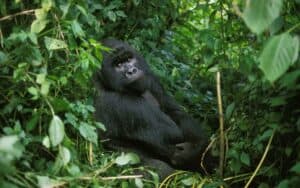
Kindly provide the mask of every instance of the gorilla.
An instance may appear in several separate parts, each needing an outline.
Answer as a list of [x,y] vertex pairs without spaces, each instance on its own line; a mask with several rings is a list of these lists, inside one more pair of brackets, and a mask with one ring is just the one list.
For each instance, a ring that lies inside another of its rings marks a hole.
[[144,58],[134,49],[126,43],[115,39],[106,39],[101,43],[112,50],[108,52],[103,52],[103,61],[102,68],[96,71],[93,76],[94,85],[97,91],[94,101],[96,121],[102,122],[106,126],[107,130],[102,136],[110,140],[104,146],[120,151],[131,151],[137,153],[142,160],[143,164],[151,166],[157,169],[161,177],[165,177],[176,169],[191,170],[200,170],[201,155],[207,146],[208,142],[208,138],[205,132],[200,125],[183,110],[165,91],[157,78],[150,69]]

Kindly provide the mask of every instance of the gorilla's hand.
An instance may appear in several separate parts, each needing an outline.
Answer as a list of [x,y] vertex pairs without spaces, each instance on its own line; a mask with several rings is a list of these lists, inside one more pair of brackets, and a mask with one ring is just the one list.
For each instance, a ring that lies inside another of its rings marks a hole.
[[195,150],[197,145],[190,142],[185,142],[177,144],[176,143],[176,148],[171,161],[173,165],[178,166],[184,165],[184,164],[189,162],[188,160],[190,159],[193,154],[195,154]]

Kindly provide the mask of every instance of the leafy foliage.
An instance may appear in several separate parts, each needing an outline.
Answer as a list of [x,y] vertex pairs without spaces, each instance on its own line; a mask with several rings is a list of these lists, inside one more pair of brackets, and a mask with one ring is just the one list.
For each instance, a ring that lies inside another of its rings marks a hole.
[[[186,110],[207,126],[207,131],[218,135],[218,117],[215,86],[215,71],[222,72],[222,94],[226,132],[227,147],[224,178],[213,173],[213,178],[189,172],[177,172],[162,182],[167,187],[193,186],[204,187],[216,187],[223,185],[242,187],[246,184],[259,163],[263,159],[262,165],[252,181],[249,187],[294,187],[300,184],[299,172],[300,150],[300,107],[299,102],[300,82],[299,37],[300,29],[299,0],[284,1],[280,0],[264,0],[210,1],[206,0],[196,1],[151,1],[129,0],[98,1],[94,0],[84,1],[39,0],[33,1],[8,1],[0,0],[0,170],[0,187],[50,187],[56,186],[79,187],[159,187],[159,180],[154,168],[140,167],[138,155],[131,153],[111,153],[102,149],[100,132],[105,131],[105,125],[93,120],[93,93],[91,77],[95,69],[101,67],[102,56],[101,51],[107,49],[101,45],[101,39],[111,37],[126,40],[143,54],[156,74],[160,76],[167,90],[180,102],[185,106]],[[266,149],[267,142],[275,131],[274,137],[270,148]],[[218,147],[213,147],[212,152],[218,155]],[[263,158],[263,152],[267,152],[267,156]]]

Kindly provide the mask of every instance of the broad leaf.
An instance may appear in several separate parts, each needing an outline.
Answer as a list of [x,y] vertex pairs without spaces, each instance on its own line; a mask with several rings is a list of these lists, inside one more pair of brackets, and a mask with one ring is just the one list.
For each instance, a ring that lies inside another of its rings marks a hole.
[[59,156],[63,163],[63,165],[67,165],[69,162],[71,158],[71,154],[68,148],[62,146],[61,148],[60,146],[59,155]]
[[44,147],[45,146],[46,148],[50,148],[50,141],[49,136],[45,136],[43,139],[42,143]]
[[60,182],[56,180],[52,179],[51,179],[47,176],[37,176],[38,183],[38,187],[43,188],[57,187],[62,185],[63,182]]
[[72,26],[71,24],[72,30],[75,36],[82,37],[85,35],[84,31],[83,31],[81,26],[80,25],[77,20],[73,20],[75,21],[72,21]]
[[251,0],[247,1],[245,9],[242,15],[242,17],[244,20],[246,24],[251,30],[253,32],[257,34],[259,34],[268,28],[275,19],[279,16],[282,5],[282,0]]
[[259,59],[260,60],[260,64],[259,68],[262,70],[269,81],[273,82],[276,80],[285,73],[292,64],[296,61],[298,57],[299,45],[299,41],[297,37],[292,37],[289,33],[285,33],[278,36],[275,36],[270,39],[263,51]]
[[40,91],[43,96],[45,96],[49,93],[50,83],[51,82],[46,81],[42,83]]
[[49,132],[49,137],[52,144],[52,146],[56,146],[61,143],[64,137],[65,133],[64,129],[64,125],[60,118],[58,116],[54,115],[50,123]]
[[240,157],[241,161],[241,162],[247,165],[248,166],[250,166],[250,158],[248,154],[244,152],[243,151]]
[[47,11],[46,11],[43,9],[36,9],[35,11],[35,15],[38,21],[39,20],[45,20],[47,16]]
[[298,162],[289,170],[296,173],[299,174],[300,174],[300,162]]
[[106,129],[104,125],[105,124],[103,124],[99,122],[95,122],[96,127],[104,131],[106,131]]
[[48,22],[48,21],[43,19],[41,20],[34,20],[31,25],[31,32],[34,33],[40,33],[46,26]]
[[[14,135],[10,135],[12,136],[2,136],[0,139],[0,154],[4,154],[4,153],[6,154],[5,157],[4,157],[1,155],[0,156],[4,158],[7,159],[13,159],[11,158],[15,157],[17,158],[21,156],[22,152],[21,148],[16,147],[16,144],[19,140],[18,136]],[[7,157],[10,156],[12,157]]]
[[42,84],[46,79],[44,78],[46,78],[46,74],[45,73],[41,73],[36,76],[36,81],[38,84]]
[[46,37],[45,38],[45,45],[48,50],[55,50],[60,49],[67,48],[67,44],[64,41],[52,38]]
[[86,123],[82,122],[80,124],[79,131],[82,136],[87,140],[95,144],[97,144],[98,136],[96,132],[96,128]]
[[113,11],[109,11],[107,14],[108,18],[112,21],[115,22],[116,20],[116,15]]
[[194,177],[189,177],[180,181],[182,182],[182,183],[187,186],[191,186],[194,185],[192,184],[196,182],[195,181]]
[[141,179],[139,178],[135,178],[135,184],[137,188],[143,188],[144,186],[144,185]]
[[137,154],[133,153],[128,153],[126,154],[122,153],[121,156],[117,157],[115,162],[117,162],[115,163],[121,166],[128,164],[136,164],[140,162],[140,160]]
[[229,119],[231,116],[235,108],[235,103],[234,102],[229,105],[228,106],[226,109],[226,111],[225,115],[226,119]]

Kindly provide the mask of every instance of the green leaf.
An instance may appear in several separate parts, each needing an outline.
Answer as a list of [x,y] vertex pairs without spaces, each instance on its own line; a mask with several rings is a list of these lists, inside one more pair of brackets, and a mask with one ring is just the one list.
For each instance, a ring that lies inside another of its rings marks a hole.
[[41,114],[37,112],[33,112],[33,114],[31,118],[30,117],[28,122],[26,122],[26,131],[28,131],[28,132],[33,130],[35,129]]
[[59,7],[62,11],[63,13],[62,18],[64,19],[68,12],[71,4],[70,2],[69,2],[65,4],[61,4]]
[[298,78],[300,78],[300,70],[293,70],[295,71],[291,71],[283,75],[283,76],[279,81],[281,85],[282,86],[287,88],[290,89],[294,88],[297,83]]
[[234,102],[229,105],[228,106],[226,109],[226,111],[225,115],[226,119],[229,119],[230,118],[232,114],[234,109],[235,109],[235,103]]
[[289,181],[287,180],[283,180],[279,183],[280,184],[275,187],[277,188],[290,188],[289,183]]
[[[21,148],[16,147],[16,144],[19,140],[18,136],[14,135],[10,135],[12,136],[4,136],[0,138],[0,154],[5,153],[7,154],[5,158],[10,160],[14,157],[15,158],[17,158],[21,156],[22,152]],[[7,155],[9,155],[12,157],[7,157]],[[4,157],[1,155],[0,155],[0,157]]]
[[85,34],[77,20],[73,20],[72,23],[71,28],[72,26],[72,30],[75,36],[81,37],[85,36]]
[[81,173],[80,169],[77,165],[73,164],[71,164],[71,165],[67,167],[67,169],[68,173],[74,177],[77,177],[81,175]]
[[40,73],[42,74],[38,74],[36,78],[36,82],[39,84],[41,84],[45,81],[46,75],[45,73]]
[[47,16],[47,11],[46,11],[43,9],[36,9],[35,11],[35,15],[38,21],[39,20],[45,20]]
[[38,93],[38,89],[34,87],[29,87],[28,90],[29,93],[33,95],[32,99],[35,99],[33,100],[38,99],[39,95]]
[[261,141],[268,140],[266,139],[270,138],[271,134],[272,136],[273,130],[271,129],[266,130],[260,137],[259,135],[259,140]]
[[69,112],[65,114],[66,120],[66,121],[72,125],[76,128],[79,128],[78,122],[77,124],[78,118],[76,116],[71,113],[70,114]]
[[70,162],[71,158],[71,154],[68,148],[61,146],[59,152],[59,156],[63,163],[63,165],[66,165]]
[[107,15],[110,20],[114,22],[116,21],[116,14],[112,11],[108,11]]
[[137,154],[133,153],[128,153],[126,154],[122,153],[121,156],[117,157],[115,163],[121,166],[123,166],[129,164],[136,164],[140,162],[140,160]]
[[45,96],[49,93],[50,83],[51,82],[45,81],[44,81],[41,86],[41,87],[40,91],[43,96]]
[[64,137],[65,133],[64,129],[64,125],[60,118],[58,116],[54,115],[50,123],[49,131],[49,135],[52,146],[56,146],[61,143]]
[[192,186],[193,184],[194,182],[195,184],[195,180],[193,177],[189,177],[180,181],[186,186]]
[[64,182],[61,182],[51,179],[47,176],[38,176],[36,177],[38,181],[38,187],[43,188],[57,187],[61,185]]
[[284,96],[285,97],[281,96],[277,96],[279,97],[274,97],[270,98],[270,104],[272,107],[285,105],[287,102],[286,101],[286,97]]
[[300,162],[298,162],[289,170],[296,173],[299,174],[300,174]]
[[28,36],[30,40],[33,44],[38,45],[37,35],[36,34],[31,32],[32,33],[28,33]]
[[143,184],[142,180],[139,178],[135,178],[135,184],[137,188],[143,188],[144,185]]
[[82,14],[86,17],[88,17],[88,14],[86,9],[79,5],[76,5],[76,6]]
[[51,8],[52,6],[53,8],[54,4],[53,0],[42,0],[42,7],[45,11],[49,11]]
[[104,125],[105,124],[103,124],[99,122],[95,122],[96,127],[104,131],[106,131],[106,129]]
[[43,139],[42,143],[44,147],[45,146],[46,148],[50,148],[50,141],[49,136],[45,136]]
[[0,64],[6,62],[8,59],[7,55],[1,51],[0,52]]
[[134,5],[137,6],[140,4],[141,0],[133,0]]
[[31,25],[31,32],[34,33],[40,33],[46,26],[48,22],[47,20],[40,20],[36,19],[38,20],[34,20]]
[[290,157],[293,151],[294,150],[290,147],[286,147],[285,150],[284,150],[287,157]]
[[123,11],[117,11],[115,12],[117,16],[125,18],[126,17],[127,17]]
[[65,112],[69,110],[70,110],[70,105],[68,101],[63,98],[56,97],[52,97],[51,96],[50,101],[56,113],[59,112]]
[[274,82],[276,80],[285,73],[292,64],[297,60],[299,51],[299,39],[296,37],[292,37],[289,33],[285,33],[278,36],[272,37],[267,44],[259,58],[260,62],[259,68],[263,71],[265,75],[270,82]]
[[253,32],[257,34],[259,34],[268,28],[275,19],[279,16],[282,5],[282,0],[251,0],[247,1],[246,6],[242,15],[242,17],[244,20],[246,24],[251,30]]
[[243,151],[240,157],[241,161],[241,162],[247,165],[248,166],[250,166],[250,158],[248,154],[244,152]]
[[272,24],[271,24],[269,29],[272,36],[273,35],[275,34],[283,27],[284,23],[284,19],[281,17],[277,17],[279,18],[276,18]]
[[96,130],[96,128],[84,122],[81,122],[80,124],[79,131],[82,136],[87,140],[95,144],[97,144],[98,136]]
[[67,48],[67,44],[64,41],[52,38],[47,37],[46,36],[44,40],[46,48],[50,51],[51,50],[55,50],[60,49]]

